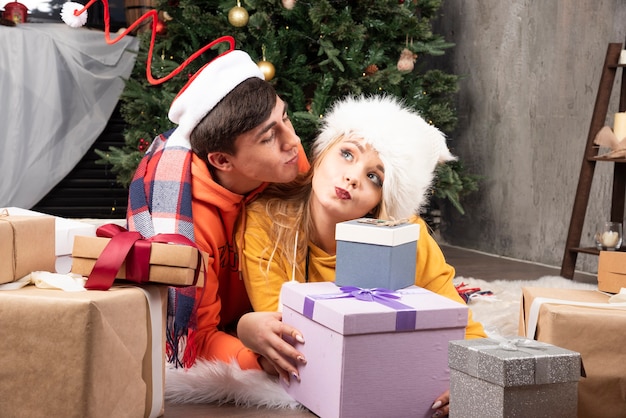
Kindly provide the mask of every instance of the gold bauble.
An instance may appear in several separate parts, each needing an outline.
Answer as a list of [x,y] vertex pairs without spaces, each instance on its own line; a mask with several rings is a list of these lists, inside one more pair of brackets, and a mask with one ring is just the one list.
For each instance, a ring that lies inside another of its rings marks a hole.
[[271,62],[263,60],[258,63],[258,66],[261,70],[264,75],[265,81],[269,81],[273,79],[275,75],[275,68],[273,64]]
[[248,22],[249,18],[249,14],[245,8],[238,6],[236,6],[229,10],[228,16],[228,20],[230,24],[236,27],[241,27],[245,26]]

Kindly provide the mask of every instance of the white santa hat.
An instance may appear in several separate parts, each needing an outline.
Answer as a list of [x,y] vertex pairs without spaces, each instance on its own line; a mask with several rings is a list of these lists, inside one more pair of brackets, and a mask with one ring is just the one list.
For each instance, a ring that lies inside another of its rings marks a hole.
[[445,137],[436,127],[429,124],[414,111],[408,108],[397,99],[384,95],[368,97],[349,97],[337,102],[324,118],[320,134],[316,139],[312,147],[313,159],[329,146],[340,136],[355,136],[363,139],[377,151],[385,169],[383,189],[383,203],[388,216],[397,220],[406,218],[417,213],[427,201],[427,194],[435,175],[437,164],[457,159],[449,152]]
[[256,77],[264,81],[264,75],[256,63],[252,60],[248,54],[240,50],[233,50],[215,59],[200,69],[178,94],[172,103],[168,115],[170,120],[178,125],[179,134],[187,137],[204,117],[230,92],[245,80]]

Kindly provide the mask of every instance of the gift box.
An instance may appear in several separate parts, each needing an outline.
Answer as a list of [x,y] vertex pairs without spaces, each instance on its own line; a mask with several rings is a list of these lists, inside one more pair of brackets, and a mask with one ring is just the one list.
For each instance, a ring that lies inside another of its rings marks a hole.
[[551,288],[523,288],[520,317],[520,334],[532,338],[575,351],[581,354],[586,377],[579,382],[578,391],[578,412],[580,417],[626,417],[626,349],[626,332],[626,310],[624,306],[614,305],[608,302],[609,296],[594,290],[555,289]]
[[107,292],[67,292],[28,286],[18,290],[0,291],[0,327],[2,334],[0,341],[0,415],[10,417],[91,417],[151,417],[163,415],[164,406],[164,376],[165,318],[167,295],[166,286],[116,287]]
[[[159,283],[174,286],[188,286],[202,283],[196,283],[196,272],[199,268],[199,252],[196,248],[191,246],[154,242],[150,243],[149,268],[145,278],[152,283]],[[72,272],[84,276],[89,277],[92,272],[97,261],[109,243],[112,238],[76,236],[74,242]],[[127,279],[127,264],[125,260],[116,269],[115,279]]]
[[365,288],[373,288],[377,287],[396,290],[413,285],[415,281],[417,245],[420,230],[418,224],[390,222],[373,219],[364,218],[337,224],[335,236],[337,243],[336,256],[336,276],[335,283],[340,286],[357,286]]
[[[54,270],[45,270],[64,274],[70,272],[72,261],[71,255],[73,246],[74,237],[78,235],[89,236],[95,236],[96,229],[95,225],[65,218],[54,216],[55,230],[54,238],[55,246],[55,254],[56,258]],[[14,207],[10,207],[5,209],[10,215],[25,216],[52,216],[35,211]]]
[[500,342],[490,339],[475,339],[449,342],[450,387],[450,417],[558,417],[569,418],[577,416],[577,388],[581,373],[581,359],[579,353],[545,343],[524,339]]
[[55,218],[50,216],[40,216],[36,217],[26,216],[14,216],[5,212],[0,217],[0,284],[12,282],[21,278],[34,271],[55,271]]
[[450,340],[464,338],[468,315],[466,306],[424,289],[413,286],[394,293],[354,288],[340,288],[329,282],[308,283],[288,282],[283,285],[281,292],[283,307],[283,322],[293,326],[303,333],[306,343],[302,344],[286,339],[302,352],[307,360],[307,365],[298,365],[301,381],[292,380],[285,389],[295,399],[316,414],[325,418],[341,417],[431,417],[431,407],[436,397],[449,388],[449,370],[447,364],[447,347]]
[[608,251],[600,251],[598,263],[598,289],[605,292],[614,293],[619,293],[621,288],[626,288],[626,252]]

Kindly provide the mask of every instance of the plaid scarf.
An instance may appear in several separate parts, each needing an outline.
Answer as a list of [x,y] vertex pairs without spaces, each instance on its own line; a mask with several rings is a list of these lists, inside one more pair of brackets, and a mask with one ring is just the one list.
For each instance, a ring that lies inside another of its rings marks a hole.
[[[127,214],[128,230],[137,231],[147,238],[159,233],[178,233],[194,241],[194,232],[192,215],[191,166],[192,154],[191,147],[187,138],[177,134],[175,128],[156,137],[139,164],[129,188],[129,200]],[[176,366],[190,367],[195,360],[193,336],[197,328],[197,319],[195,314],[196,288],[192,286],[183,288],[169,288],[166,334],[166,352],[168,361]]]

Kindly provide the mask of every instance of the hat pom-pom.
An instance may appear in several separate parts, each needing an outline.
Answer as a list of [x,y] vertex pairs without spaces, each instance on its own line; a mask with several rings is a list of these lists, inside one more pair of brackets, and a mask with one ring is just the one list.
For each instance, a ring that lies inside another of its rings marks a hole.
[[74,28],[78,28],[85,25],[87,20],[87,11],[85,10],[84,12],[77,16],[74,13],[75,11],[84,9],[84,5],[74,2],[67,2],[63,4],[62,9],[60,14],[63,21],[69,26]]

